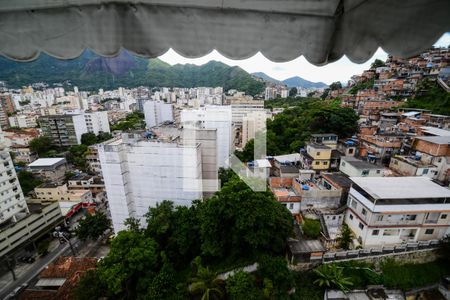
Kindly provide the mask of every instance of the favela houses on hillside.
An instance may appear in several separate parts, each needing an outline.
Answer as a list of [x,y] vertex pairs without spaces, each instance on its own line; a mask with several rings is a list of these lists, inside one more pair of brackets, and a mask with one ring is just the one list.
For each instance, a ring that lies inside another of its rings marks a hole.
[[450,300],[450,2],[446,0],[394,0],[316,1],[298,0],[196,1],[22,0],[0,2],[0,299],[40,300],[149,299],[236,300],[244,299],[341,300]]

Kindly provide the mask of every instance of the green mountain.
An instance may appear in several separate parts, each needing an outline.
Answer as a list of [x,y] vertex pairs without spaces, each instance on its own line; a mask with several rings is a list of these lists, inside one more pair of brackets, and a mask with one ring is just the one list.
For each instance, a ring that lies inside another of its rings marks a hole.
[[124,50],[118,56],[110,58],[98,56],[91,51],[85,51],[80,57],[70,60],[61,60],[42,54],[37,60],[25,63],[21,62],[16,62],[0,57],[0,81],[5,81],[8,87],[17,88],[37,82],[45,82],[49,84],[60,83],[69,83],[78,87],[83,90],[112,89],[120,86],[127,87],[147,86],[152,87],[157,87],[161,86],[170,87],[223,86],[225,90],[230,89],[237,89],[251,95],[255,95],[264,91],[264,83],[257,80],[239,67],[231,67],[218,61],[212,61],[200,66],[189,64],[183,65],[179,64],[172,66],[158,59],[148,59],[132,55]]

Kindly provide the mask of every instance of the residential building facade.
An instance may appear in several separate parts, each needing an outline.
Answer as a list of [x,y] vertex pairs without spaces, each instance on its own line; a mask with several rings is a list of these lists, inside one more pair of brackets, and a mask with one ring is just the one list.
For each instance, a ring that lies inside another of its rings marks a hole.
[[349,193],[345,221],[354,233],[359,243],[364,247],[396,244],[439,239],[447,235],[450,224],[450,190],[435,183],[426,177],[350,177],[353,183]]

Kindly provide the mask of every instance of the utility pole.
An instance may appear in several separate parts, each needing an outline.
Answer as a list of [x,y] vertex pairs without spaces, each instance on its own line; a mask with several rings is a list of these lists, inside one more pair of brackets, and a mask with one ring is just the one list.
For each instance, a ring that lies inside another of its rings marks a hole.
[[13,281],[15,281],[17,279],[15,274],[14,267],[11,265],[10,258],[11,257],[5,256],[5,260],[8,268],[11,272],[13,277]]
[[70,240],[70,235],[69,238],[66,237],[65,232],[62,232],[57,229],[54,233],[53,231],[53,236],[59,238],[60,244],[65,244],[63,243],[68,242],[72,252],[75,257],[76,255],[76,253]]

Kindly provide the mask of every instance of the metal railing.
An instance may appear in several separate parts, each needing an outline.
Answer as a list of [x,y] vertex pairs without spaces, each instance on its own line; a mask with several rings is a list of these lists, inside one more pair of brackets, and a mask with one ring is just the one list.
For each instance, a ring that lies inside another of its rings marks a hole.
[[423,241],[411,243],[407,243],[393,246],[384,246],[377,248],[366,248],[351,250],[335,252],[329,252],[325,253],[321,256],[311,257],[311,260],[320,261],[323,263],[330,263],[338,261],[342,261],[364,259],[372,257],[383,256],[392,256],[426,250],[432,250],[437,249],[440,245],[440,240],[431,240],[429,241]]

